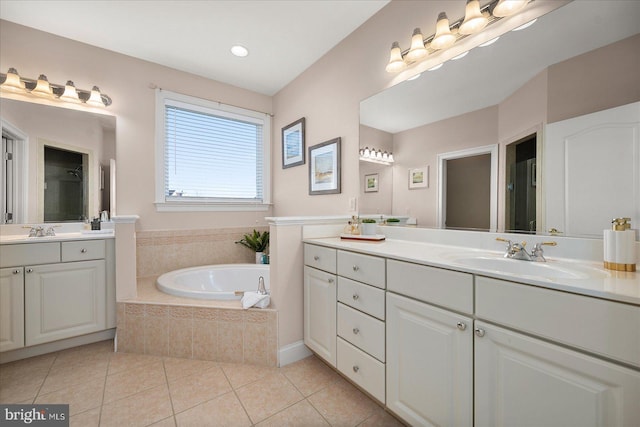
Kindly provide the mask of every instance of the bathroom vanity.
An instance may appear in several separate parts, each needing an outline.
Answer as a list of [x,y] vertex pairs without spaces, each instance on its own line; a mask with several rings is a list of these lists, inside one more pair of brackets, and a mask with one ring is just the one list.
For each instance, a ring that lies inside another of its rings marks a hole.
[[594,262],[551,259],[547,264],[504,259],[500,252],[392,239],[379,243],[343,241],[338,238],[308,238],[304,240],[304,341],[315,353],[405,421],[414,426],[448,425],[453,426],[537,425],[554,426],[581,425],[640,425],[640,308],[640,276],[634,273],[607,272]]
[[[85,337],[115,328],[116,324],[115,301],[115,246],[113,233],[85,234],[79,232],[50,237],[26,237],[4,238],[0,245],[0,311],[2,318],[0,333],[0,352],[23,349],[28,350],[24,355],[32,355],[64,348],[76,343],[68,340],[78,337]],[[55,343],[48,349],[41,345]],[[103,337],[92,340],[106,339],[110,337]]]

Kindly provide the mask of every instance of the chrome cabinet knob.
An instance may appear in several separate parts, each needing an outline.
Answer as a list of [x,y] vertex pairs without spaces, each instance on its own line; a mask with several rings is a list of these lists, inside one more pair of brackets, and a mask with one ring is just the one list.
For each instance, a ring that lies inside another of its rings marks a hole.
[[26,271],[28,273],[32,273],[33,271],[33,269],[31,268],[27,268]]
[[354,272],[355,272],[359,271],[359,267],[356,265],[355,264],[352,268]]
[[357,335],[359,333],[359,329],[357,328],[353,328],[353,333]]
[[476,328],[475,330],[475,334],[479,337],[484,337],[485,334],[485,330],[480,328]]
[[82,248],[80,252],[82,253],[86,253],[87,251],[87,249],[86,248]]
[[16,269],[11,273],[15,274],[19,274],[21,271],[20,269]]
[[353,368],[352,368],[355,373],[357,373],[358,372],[360,368],[358,366],[354,365]]
[[321,258],[320,257],[316,255],[312,258],[316,261],[317,261]]
[[329,278],[328,281],[328,283],[334,283],[334,279],[333,278]]
[[466,330],[466,324],[462,322],[457,322],[457,328],[462,331]]
[[359,299],[359,295],[357,294],[353,294],[353,295],[352,297],[354,301],[358,300]]

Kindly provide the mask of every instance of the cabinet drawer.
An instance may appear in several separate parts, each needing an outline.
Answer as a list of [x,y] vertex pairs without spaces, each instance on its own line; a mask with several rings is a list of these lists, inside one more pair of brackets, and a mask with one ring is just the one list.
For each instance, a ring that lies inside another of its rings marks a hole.
[[338,302],[337,317],[337,335],[348,341],[382,362],[385,362],[385,323],[342,304]]
[[105,244],[104,240],[88,240],[84,241],[78,241],[62,242],[61,252],[62,256],[62,262],[80,261],[97,259],[101,259],[105,258]]
[[338,361],[337,366],[338,370],[371,395],[382,403],[385,403],[385,365],[374,358],[363,352],[342,339],[337,337],[337,357]]
[[387,265],[387,282],[388,290],[423,301],[467,313],[473,313],[473,278],[471,274],[453,271],[393,260],[388,260]]
[[356,309],[371,315],[381,320],[385,320],[385,294],[384,290],[341,277],[338,277],[338,301],[339,301]]
[[476,313],[479,318],[519,329],[545,338],[563,343],[634,365],[640,367],[640,335],[637,330],[640,323],[640,307],[589,297],[484,277],[476,277]]
[[354,280],[372,285],[383,289],[386,287],[385,282],[385,259],[377,257],[349,252],[343,251],[338,251],[337,260],[337,267],[338,275],[346,277]]
[[33,265],[55,263],[60,262],[60,242],[49,242],[47,243],[33,243],[9,245],[0,245],[0,268],[15,266]]
[[331,273],[336,273],[336,250],[334,249],[324,247],[315,245],[305,244],[304,247],[304,264]]

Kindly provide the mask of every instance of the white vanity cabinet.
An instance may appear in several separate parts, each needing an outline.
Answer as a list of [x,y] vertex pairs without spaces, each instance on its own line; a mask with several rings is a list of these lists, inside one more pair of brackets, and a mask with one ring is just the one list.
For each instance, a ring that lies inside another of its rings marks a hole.
[[427,295],[432,295],[442,306],[472,308],[466,304],[473,300],[473,279],[470,274],[456,272],[392,260],[387,260],[387,346],[386,405],[395,413],[413,426],[471,426],[473,422],[473,320],[471,316],[464,315],[423,302]]
[[22,267],[0,268],[0,352],[20,348],[24,346],[24,293],[23,278],[24,270]]
[[2,320],[0,340],[0,351],[4,351],[33,346],[102,331],[115,327],[114,243],[112,239],[42,242],[0,245],[1,282],[0,305]]

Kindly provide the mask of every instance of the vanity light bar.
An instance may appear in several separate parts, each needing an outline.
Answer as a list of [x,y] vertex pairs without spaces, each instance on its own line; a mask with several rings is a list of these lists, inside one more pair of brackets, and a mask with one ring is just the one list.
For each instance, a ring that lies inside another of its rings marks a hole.
[[360,155],[360,160],[365,161],[382,164],[389,165],[395,162],[394,161],[393,154],[386,151],[379,150],[373,149],[375,148],[370,149],[366,146],[363,150],[362,147],[359,151]]
[[[436,23],[437,29],[436,33],[428,37],[422,39],[422,43],[417,42],[417,35],[422,36],[419,28],[414,29],[410,48],[401,51],[398,41],[392,44],[389,61],[386,67],[386,72],[393,73],[403,71],[409,65],[419,62],[430,55],[440,50],[444,50],[465,38],[479,32],[502,19],[520,12],[528,3],[536,0],[494,0],[481,7],[478,0],[467,0],[466,16],[472,11],[474,15],[461,18],[448,25],[449,33],[443,27],[449,23],[445,13],[440,14]],[[436,36],[440,37],[446,31],[446,36],[456,38],[439,47],[432,43]],[[483,19],[487,21],[471,25],[473,20],[479,21]],[[468,27],[461,30],[461,26]]]
[[70,79],[65,85],[49,83],[45,75],[41,75],[36,79],[25,78],[19,76],[16,68],[10,68],[6,74],[0,73],[0,89],[4,92],[9,92],[22,94],[64,102],[80,104],[85,104],[94,107],[106,107],[112,104],[112,99],[107,95],[100,92],[99,88],[95,85],[91,90],[77,89]]

